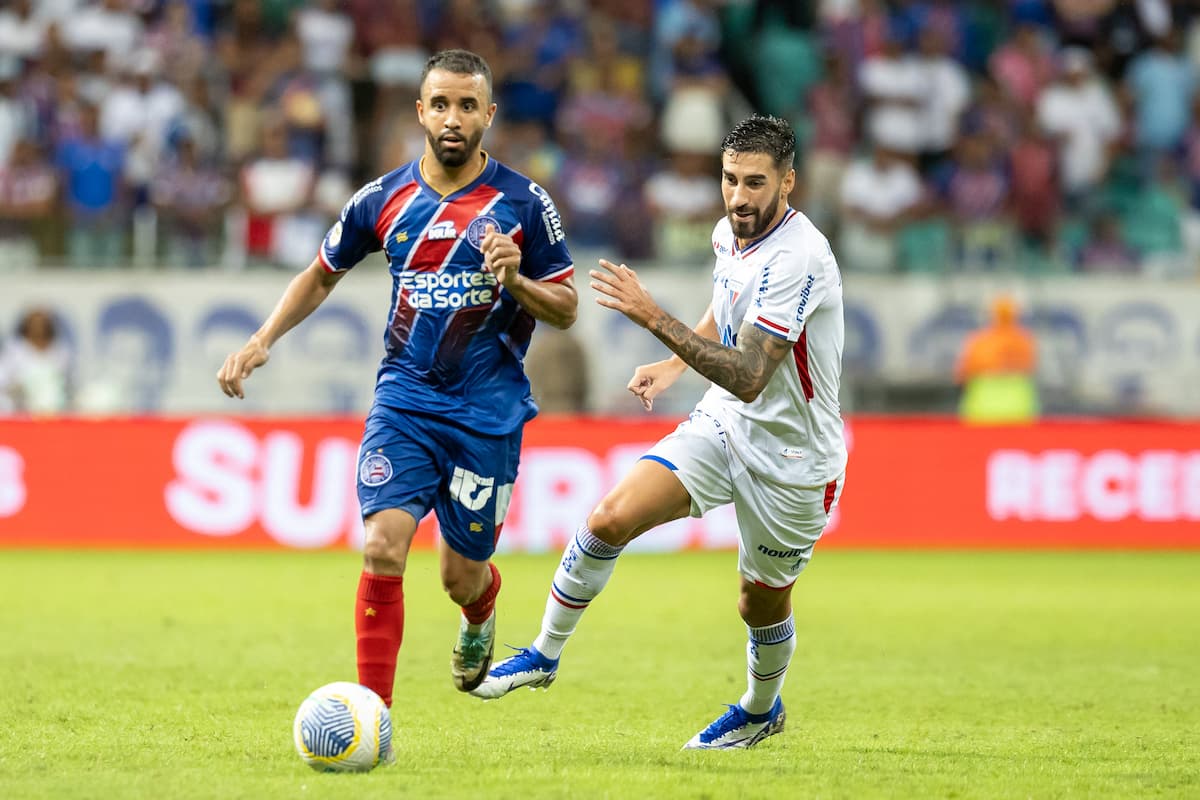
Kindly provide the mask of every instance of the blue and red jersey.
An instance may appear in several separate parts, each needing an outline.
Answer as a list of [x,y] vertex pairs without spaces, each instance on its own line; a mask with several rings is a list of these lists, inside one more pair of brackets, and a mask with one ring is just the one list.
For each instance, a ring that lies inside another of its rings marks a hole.
[[385,251],[393,281],[385,338],[385,355],[377,376],[376,402],[385,406],[440,416],[481,433],[498,436],[514,431],[538,412],[522,364],[535,324],[534,318],[485,270],[480,246],[488,225],[511,236],[522,251],[520,273],[531,280],[564,281],[574,273],[557,208],[546,191],[526,177],[489,158],[478,179],[444,197],[426,183],[415,160],[365,185],[351,198],[325,238],[318,257],[329,272],[348,271],[372,251]]

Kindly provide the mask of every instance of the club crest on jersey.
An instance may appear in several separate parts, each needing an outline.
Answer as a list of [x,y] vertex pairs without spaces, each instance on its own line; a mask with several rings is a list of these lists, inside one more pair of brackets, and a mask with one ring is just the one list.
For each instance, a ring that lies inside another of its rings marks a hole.
[[469,224],[465,233],[465,237],[468,243],[472,245],[475,249],[480,250],[483,239],[486,234],[487,228],[490,224],[497,231],[501,230],[500,224],[494,217],[486,215],[481,215],[474,218]]
[[429,228],[426,234],[426,239],[431,241],[438,240],[451,240],[457,238],[458,234],[454,222],[448,219],[447,221],[439,222]]
[[366,486],[379,486],[387,482],[393,476],[393,468],[388,458],[378,453],[372,453],[361,462],[359,470],[359,478],[361,483]]

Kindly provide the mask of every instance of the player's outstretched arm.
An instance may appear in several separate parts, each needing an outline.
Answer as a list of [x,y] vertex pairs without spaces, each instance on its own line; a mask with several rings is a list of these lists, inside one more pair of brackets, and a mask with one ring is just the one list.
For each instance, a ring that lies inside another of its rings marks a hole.
[[[627,385],[627,389],[641,400],[643,406],[646,411],[652,410],[654,398],[661,394],[675,382],[689,366],[677,355],[672,355],[670,358],[637,367],[632,378]],[[695,332],[704,337],[713,340],[717,339],[718,335],[714,316],[710,305],[701,320],[694,328]]]
[[686,363],[702,375],[733,394],[744,402],[752,402],[766,386],[775,370],[791,350],[791,343],[747,323],[742,325],[738,335],[736,347],[727,347],[698,333],[659,307],[638,279],[636,273],[625,265],[616,265],[602,259],[599,263],[603,270],[591,270],[592,287],[602,295],[596,299],[600,305],[619,311],[636,323],[648,329]]
[[279,338],[309,315],[328,297],[333,288],[345,273],[331,273],[325,270],[319,259],[314,259],[310,266],[293,278],[276,306],[258,331],[253,334],[242,348],[228,356],[217,374],[217,380],[223,392],[230,397],[244,398],[242,383],[256,369],[266,363],[269,358],[269,350]]

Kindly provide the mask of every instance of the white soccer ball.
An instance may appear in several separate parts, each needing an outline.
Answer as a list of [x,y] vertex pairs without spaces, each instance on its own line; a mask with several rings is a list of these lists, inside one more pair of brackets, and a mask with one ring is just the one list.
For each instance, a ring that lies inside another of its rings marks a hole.
[[392,728],[388,709],[377,693],[362,685],[349,682],[334,682],[316,689],[301,704],[294,719],[293,733],[295,747],[302,760],[315,770],[330,772],[367,772],[390,756]]

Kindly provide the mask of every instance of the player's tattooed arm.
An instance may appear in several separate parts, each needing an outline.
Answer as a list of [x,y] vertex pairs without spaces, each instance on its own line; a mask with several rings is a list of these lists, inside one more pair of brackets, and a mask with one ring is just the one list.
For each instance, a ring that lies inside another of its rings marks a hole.
[[745,402],[752,402],[766,386],[775,370],[791,350],[791,343],[748,323],[743,324],[738,334],[736,347],[727,347],[716,341],[703,337],[681,321],[659,308],[659,313],[648,321],[647,328],[698,373],[730,392]]
[[591,286],[601,295],[596,299],[600,305],[619,311],[636,323],[648,329],[686,363],[702,375],[746,402],[752,402],[765,387],[777,367],[791,349],[791,343],[746,322],[739,331],[736,346],[728,347],[694,330],[658,306],[630,267],[600,260],[601,270],[590,270]]

